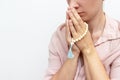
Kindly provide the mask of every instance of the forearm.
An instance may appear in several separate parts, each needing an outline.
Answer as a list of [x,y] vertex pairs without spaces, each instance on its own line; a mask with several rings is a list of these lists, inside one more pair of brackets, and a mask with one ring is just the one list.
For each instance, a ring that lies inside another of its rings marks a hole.
[[51,80],[73,80],[75,76],[76,71],[78,62],[76,61],[78,61],[78,57],[73,58],[75,59],[67,59],[66,61],[61,68],[53,77]]
[[[84,65],[89,69],[87,70],[86,69],[86,74],[87,73],[90,73],[90,77],[87,78],[90,78],[93,80],[109,80],[109,78],[102,63],[99,58],[97,53],[94,47],[92,48],[91,48],[84,50],[83,54],[84,62],[88,63]],[[87,71],[90,71],[88,72]],[[89,80],[90,79],[88,79],[88,80]]]
[[84,67],[86,78],[86,80],[92,80],[91,75],[87,61],[86,62],[85,58],[83,58],[84,60]]

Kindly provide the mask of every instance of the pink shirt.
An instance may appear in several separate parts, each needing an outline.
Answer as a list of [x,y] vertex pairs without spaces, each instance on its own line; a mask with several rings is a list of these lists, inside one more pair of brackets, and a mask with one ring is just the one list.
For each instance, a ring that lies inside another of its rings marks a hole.
[[[110,77],[111,80],[120,80],[120,22],[117,21],[107,16],[106,17],[106,22],[103,34],[102,35],[96,43],[94,44],[99,56],[101,60],[104,65],[107,72]],[[65,25],[61,25],[53,35],[51,41],[49,45],[49,57],[48,62],[49,60],[48,68],[44,78],[44,80],[50,80],[53,75],[58,71],[66,60],[67,59],[68,49],[65,36],[65,28],[62,29],[60,28],[64,26]],[[85,76],[84,65],[81,65],[81,61],[79,59],[76,73],[74,80],[85,80],[86,74]]]

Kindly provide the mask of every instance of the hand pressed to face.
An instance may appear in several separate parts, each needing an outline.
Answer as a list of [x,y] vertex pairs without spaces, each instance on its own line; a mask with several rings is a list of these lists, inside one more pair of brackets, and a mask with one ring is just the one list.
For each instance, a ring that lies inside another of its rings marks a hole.
[[[70,33],[71,34],[73,39],[76,39],[80,37],[80,36],[84,34],[86,27],[86,26],[79,15],[78,15],[77,11],[73,8],[69,8],[67,12],[69,19],[67,20],[68,22]],[[81,51],[90,47],[93,46],[93,42],[90,34],[89,31],[88,31],[86,35],[85,34],[84,38],[81,38],[83,39],[77,42],[76,43],[77,47],[78,46],[80,50]]]
[[[69,19],[68,14],[66,14],[66,39],[69,47],[70,49],[70,44],[72,40],[72,37],[70,31],[70,26],[69,21],[70,17]],[[75,43],[72,48],[72,51],[75,56],[77,55],[78,57],[80,53],[80,51],[78,47]]]

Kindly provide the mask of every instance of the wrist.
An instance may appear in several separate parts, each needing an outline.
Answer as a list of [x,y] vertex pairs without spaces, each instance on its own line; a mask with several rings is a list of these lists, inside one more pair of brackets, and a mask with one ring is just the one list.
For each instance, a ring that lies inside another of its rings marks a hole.
[[92,55],[96,53],[95,47],[93,46],[85,48],[82,50],[83,55],[88,56]]
[[73,57],[75,58],[68,58],[66,59],[74,64],[76,64],[78,61],[79,57],[75,56]]

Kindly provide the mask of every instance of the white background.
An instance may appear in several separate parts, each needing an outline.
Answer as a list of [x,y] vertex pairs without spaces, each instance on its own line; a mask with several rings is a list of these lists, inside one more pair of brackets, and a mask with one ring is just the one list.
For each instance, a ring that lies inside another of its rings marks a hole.
[[[0,0],[0,80],[42,80],[44,74],[47,67],[48,55],[48,47],[49,41],[51,37],[53,32],[55,31],[58,26],[59,25],[65,21],[65,13],[67,5],[66,0]],[[116,19],[120,20],[120,8],[119,10],[120,5],[120,1],[118,0],[106,0],[104,3],[104,8],[106,13]]]

